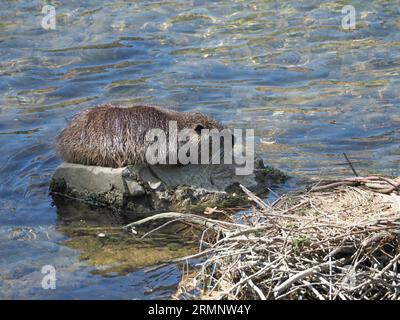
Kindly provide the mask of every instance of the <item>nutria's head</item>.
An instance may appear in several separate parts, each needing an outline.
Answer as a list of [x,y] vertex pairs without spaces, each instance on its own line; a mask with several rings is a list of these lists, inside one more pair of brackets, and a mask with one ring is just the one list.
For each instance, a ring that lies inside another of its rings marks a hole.
[[215,129],[220,131],[225,128],[221,123],[211,117],[204,114],[200,112],[179,112],[167,109],[170,115],[170,119],[177,121],[178,130],[189,129],[195,130],[199,135],[202,129],[208,129],[210,130]]
[[[197,145],[200,157],[204,157],[200,152],[204,152],[208,148],[208,157],[210,164],[212,158],[219,157],[223,161],[222,157],[225,147],[230,146],[233,150],[234,138],[232,132],[219,122],[212,118],[200,112],[172,113],[172,119],[176,120],[177,122],[178,131],[181,133],[185,131],[189,133],[187,139],[183,141],[178,139],[178,148],[181,149],[185,144],[187,149],[188,147],[187,141],[191,144]],[[199,157],[199,164],[202,159]]]

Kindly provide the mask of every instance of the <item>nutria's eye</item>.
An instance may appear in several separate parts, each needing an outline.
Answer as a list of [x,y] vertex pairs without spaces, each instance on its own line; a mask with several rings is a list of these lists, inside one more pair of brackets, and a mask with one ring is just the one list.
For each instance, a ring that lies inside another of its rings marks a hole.
[[201,125],[199,124],[195,126],[194,130],[195,130],[197,134],[201,134],[201,130],[205,128]]

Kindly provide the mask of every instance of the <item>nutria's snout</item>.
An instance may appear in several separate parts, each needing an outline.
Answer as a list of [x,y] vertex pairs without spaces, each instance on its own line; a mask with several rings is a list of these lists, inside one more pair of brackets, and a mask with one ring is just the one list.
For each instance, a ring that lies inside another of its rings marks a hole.
[[161,129],[168,136],[169,122],[176,122],[177,130],[192,129],[198,136],[205,129],[222,131],[226,128],[213,118],[199,112],[180,112],[155,106],[147,106],[143,105],[127,107],[119,107],[111,105],[103,105],[78,113],[60,134],[57,139],[56,143],[59,154],[64,161],[78,164],[111,167],[121,167],[131,164],[141,164],[146,163],[146,151],[150,144],[146,139],[146,134],[152,129]]

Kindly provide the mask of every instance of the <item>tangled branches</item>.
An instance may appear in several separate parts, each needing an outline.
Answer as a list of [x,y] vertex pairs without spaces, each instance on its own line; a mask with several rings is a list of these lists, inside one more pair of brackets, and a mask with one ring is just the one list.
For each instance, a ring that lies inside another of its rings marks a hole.
[[285,195],[272,204],[268,204],[243,187],[243,189],[256,205],[252,213],[241,215],[238,225],[215,221],[204,228],[206,232],[215,232],[219,236],[208,242],[203,239],[200,252],[196,257],[205,256],[197,273],[181,287],[181,292],[188,292],[194,288],[201,289],[200,297],[207,299],[340,299],[400,299],[400,276],[399,272],[400,246],[400,180],[377,177],[356,178],[321,182],[314,185],[306,192]]

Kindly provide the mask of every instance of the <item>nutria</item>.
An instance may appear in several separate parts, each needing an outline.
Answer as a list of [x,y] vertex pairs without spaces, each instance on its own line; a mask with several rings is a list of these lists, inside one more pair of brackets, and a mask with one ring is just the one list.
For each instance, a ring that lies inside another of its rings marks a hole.
[[57,138],[57,150],[64,161],[73,163],[117,168],[132,164],[141,164],[146,163],[146,150],[150,143],[144,138],[149,129],[160,129],[167,133],[169,121],[176,121],[178,131],[185,129],[194,129],[199,135],[202,129],[212,129],[223,130],[224,126],[210,117],[198,112],[180,112],[156,106],[139,105],[128,107],[121,107],[110,105],[102,105],[82,112],[75,116]]

